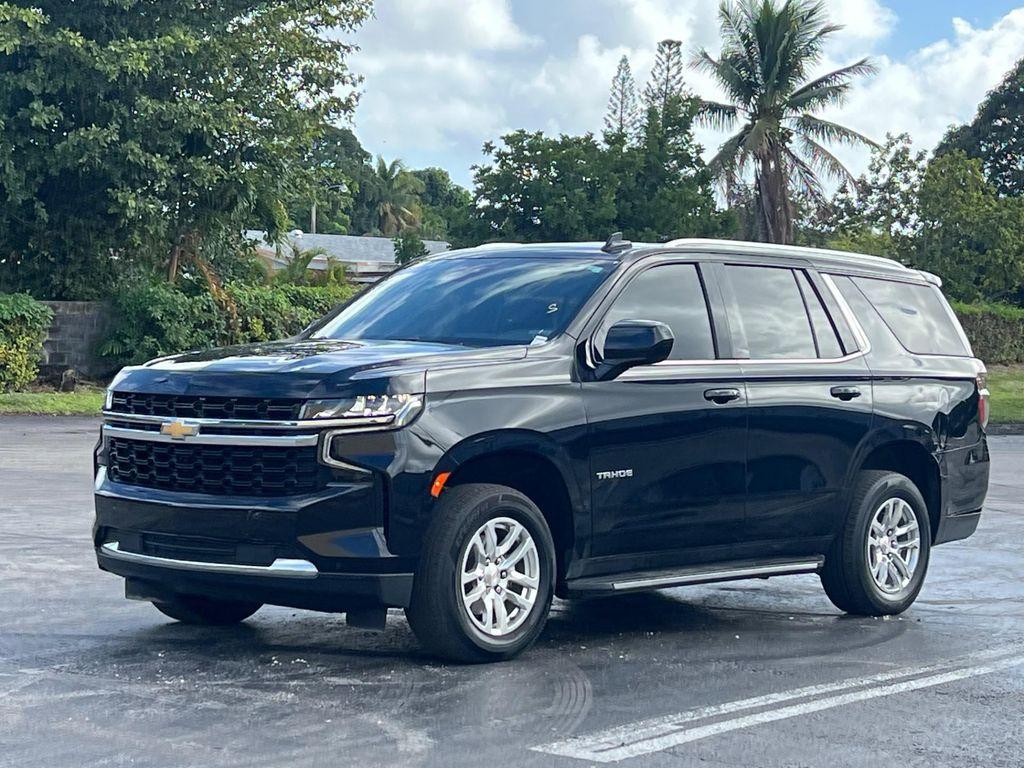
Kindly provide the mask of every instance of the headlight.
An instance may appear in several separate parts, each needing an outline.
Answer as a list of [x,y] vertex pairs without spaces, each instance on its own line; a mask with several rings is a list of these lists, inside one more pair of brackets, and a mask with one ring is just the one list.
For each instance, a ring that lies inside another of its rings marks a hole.
[[341,420],[349,422],[354,426],[377,426],[400,427],[410,423],[422,408],[423,395],[402,394],[400,395],[361,395],[343,399],[329,400],[315,400],[306,402],[301,411],[301,419],[306,420]]
[[113,388],[108,388],[105,393],[105,397],[103,409],[109,411],[112,409],[114,392]]

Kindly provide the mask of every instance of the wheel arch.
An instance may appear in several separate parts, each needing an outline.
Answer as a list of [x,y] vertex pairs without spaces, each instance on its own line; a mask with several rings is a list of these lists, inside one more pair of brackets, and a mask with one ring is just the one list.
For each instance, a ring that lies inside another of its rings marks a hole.
[[883,470],[900,473],[911,480],[925,499],[933,541],[936,537],[941,517],[942,502],[941,495],[941,473],[939,463],[935,455],[918,441],[903,439],[884,442],[871,447],[857,467],[857,471],[870,470]]
[[572,562],[582,555],[577,549],[586,542],[589,530],[588,502],[573,469],[573,465],[563,448],[546,435],[520,430],[509,430],[474,437],[456,446],[446,454],[438,465],[438,472],[450,472],[445,488],[471,483],[492,483],[512,487],[529,497],[540,509],[550,527],[555,545],[559,582],[563,581]]

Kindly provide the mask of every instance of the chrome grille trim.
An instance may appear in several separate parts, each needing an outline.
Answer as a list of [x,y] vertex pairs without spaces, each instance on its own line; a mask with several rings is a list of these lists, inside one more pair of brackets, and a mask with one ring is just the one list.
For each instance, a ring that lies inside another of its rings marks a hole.
[[[296,430],[318,430],[332,428],[336,429],[370,427],[381,429],[387,428],[394,420],[394,416],[367,417],[335,419],[281,421],[243,420],[200,418],[189,418],[177,419],[169,417],[123,413],[114,411],[104,411],[103,416],[109,421],[160,424],[177,420],[201,426],[215,426],[227,429]],[[140,434],[153,434],[150,432],[140,432]]]
[[[102,427],[104,436],[147,442],[172,443],[178,445],[225,445],[291,447],[316,446],[319,439],[318,434],[290,435],[201,434],[183,439],[177,439],[158,432],[117,427],[107,424]],[[157,419],[162,423],[167,419]],[[186,423],[194,423],[192,419]]]

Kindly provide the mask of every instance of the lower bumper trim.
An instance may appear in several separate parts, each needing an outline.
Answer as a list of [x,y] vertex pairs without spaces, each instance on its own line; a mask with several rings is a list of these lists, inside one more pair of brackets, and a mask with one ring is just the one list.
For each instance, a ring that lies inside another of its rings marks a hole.
[[280,578],[312,579],[320,575],[317,567],[307,560],[293,559],[276,559],[270,566],[260,566],[171,559],[124,551],[120,549],[118,541],[101,544],[104,554],[114,559],[133,563],[179,570],[249,576],[268,576]]

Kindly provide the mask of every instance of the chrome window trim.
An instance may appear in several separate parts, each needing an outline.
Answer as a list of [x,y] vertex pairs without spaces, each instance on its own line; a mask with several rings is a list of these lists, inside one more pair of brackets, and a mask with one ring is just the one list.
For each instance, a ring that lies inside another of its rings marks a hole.
[[269,566],[262,566],[182,560],[122,551],[119,546],[119,542],[105,542],[100,548],[103,554],[117,560],[172,569],[238,575],[248,575],[308,579],[317,578],[319,571],[313,563],[307,560],[278,558]]
[[102,428],[104,436],[145,442],[168,443],[183,445],[235,445],[250,446],[295,447],[316,446],[319,438],[318,434],[290,435],[250,435],[228,434],[200,434],[180,440],[158,432],[117,427],[105,423]]
[[103,417],[109,421],[117,421],[156,424],[161,424],[173,421],[179,421],[200,426],[214,426],[231,429],[299,430],[307,429],[323,429],[349,427],[353,428],[368,427],[386,430],[394,421],[394,415],[338,419],[275,421],[193,418],[122,413],[103,410]]
[[782,358],[754,359],[742,358],[703,360],[683,360],[665,361],[649,366],[643,366],[631,369],[623,373],[618,379],[631,378],[629,374],[634,371],[641,373],[645,371],[671,369],[683,367],[729,365],[745,366],[756,365],[830,365],[846,363],[865,357],[871,350],[870,341],[850,307],[829,274],[819,273],[824,283],[836,301],[840,311],[850,328],[857,342],[858,348],[856,352],[837,358]]

